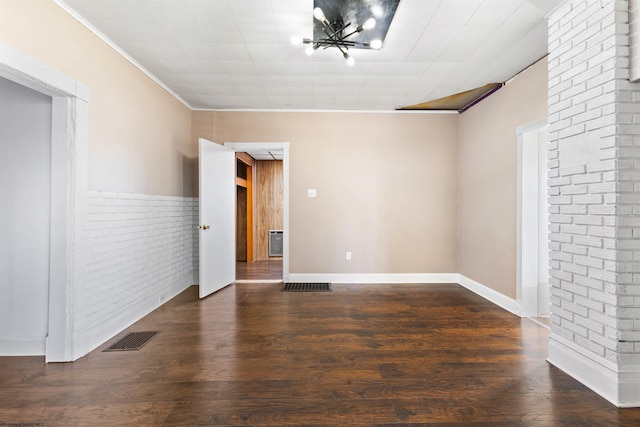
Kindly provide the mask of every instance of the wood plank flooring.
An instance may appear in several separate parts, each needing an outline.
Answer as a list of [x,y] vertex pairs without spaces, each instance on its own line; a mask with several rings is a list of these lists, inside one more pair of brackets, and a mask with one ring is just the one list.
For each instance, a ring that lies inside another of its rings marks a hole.
[[[42,357],[0,357],[0,425],[83,426],[199,426],[211,425],[300,426],[640,426],[640,409],[619,409],[546,362],[548,331],[531,320],[515,317],[457,285],[333,285],[333,293],[280,293],[280,284],[236,284],[198,301],[196,286],[189,289],[74,364],[45,364]],[[139,351],[105,353],[101,351],[130,331],[161,331]]]
[[236,262],[236,280],[283,280],[283,262],[281,258],[279,259],[275,259],[254,261],[250,263],[244,262]]

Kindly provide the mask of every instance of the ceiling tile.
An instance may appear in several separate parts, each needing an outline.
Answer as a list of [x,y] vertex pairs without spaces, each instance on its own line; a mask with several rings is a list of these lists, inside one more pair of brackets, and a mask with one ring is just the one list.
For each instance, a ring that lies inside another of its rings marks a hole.
[[281,51],[279,45],[275,44],[251,44],[247,46],[252,60],[255,62],[268,62],[281,61]]
[[258,76],[235,75],[233,78],[236,84],[240,86],[249,87],[263,87],[263,83]]
[[219,61],[221,60],[217,53],[216,44],[212,43],[203,42],[193,43],[182,43],[178,42],[179,47],[186,56],[188,58],[192,60],[208,60]]
[[443,51],[437,59],[440,61],[463,61],[480,46],[495,32],[496,28],[495,26],[463,26],[451,42]]
[[190,3],[186,1],[164,0],[146,0],[145,3],[151,19],[167,22],[195,22],[198,20],[198,16],[194,14],[187,4]]
[[242,41],[248,44],[274,44],[279,42],[278,32],[276,27],[264,22],[256,22],[254,23],[239,23],[238,25],[241,35]]
[[524,0],[485,0],[478,8],[466,23],[466,25],[476,26],[493,25],[499,25],[503,23],[512,16],[515,11],[524,3]]
[[483,0],[470,0],[468,1],[456,0],[454,1],[441,1],[429,24],[436,26],[458,26],[465,25],[470,19],[483,2]]
[[392,109],[425,101],[430,97],[448,96],[470,85],[480,85],[495,79],[507,80],[545,55],[547,50],[545,15],[560,4],[562,0],[401,0],[381,50],[349,49],[356,65],[350,67],[336,48],[319,49],[311,58],[305,54],[305,46],[292,46],[291,35],[310,36],[313,29],[312,0],[60,0],[65,3],[130,56],[194,107],[220,109],[264,108],[269,109]]
[[411,61],[415,61],[432,62],[437,59],[442,52],[450,45],[462,28],[461,26],[429,26],[417,41],[407,59]]
[[232,62],[241,61],[251,61],[251,56],[248,50],[246,45],[242,43],[226,43],[222,44],[217,44],[216,49],[217,53],[221,61],[227,62],[228,61]]

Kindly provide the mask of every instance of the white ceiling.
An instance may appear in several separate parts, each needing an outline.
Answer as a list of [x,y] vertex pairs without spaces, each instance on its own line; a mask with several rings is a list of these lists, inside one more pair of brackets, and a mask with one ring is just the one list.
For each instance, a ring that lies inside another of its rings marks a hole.
[[272,149],[270,150],[254,150],[246,151],[256,160],[283,160],[283,150],[278,150]]
[[432,100],[495,82],[504,82],[547,54],[547,25],[545,16],[563,0],[401,0],[396,14],[381,50],[349,50],[357,64],[350,68],[336,49],[319,50],[311,57],[306,56],[304,46],[293,46],[290,41],[292,35],[311,37],[313,29],[313,0],[56,0],[64,7],[71,8],[80,19],[113,43],[194,109],[260,109],[391,110]]

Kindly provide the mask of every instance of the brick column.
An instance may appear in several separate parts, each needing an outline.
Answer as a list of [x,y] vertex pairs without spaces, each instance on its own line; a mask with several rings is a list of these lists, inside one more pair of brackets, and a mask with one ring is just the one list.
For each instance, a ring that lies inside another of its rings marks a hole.
[[618,406],[640,406],[640,84],[629,82],[629,17],[627,0],[567,0],[549,16],[549,152],[551,303],[552,320],[548,362],[557,366]]

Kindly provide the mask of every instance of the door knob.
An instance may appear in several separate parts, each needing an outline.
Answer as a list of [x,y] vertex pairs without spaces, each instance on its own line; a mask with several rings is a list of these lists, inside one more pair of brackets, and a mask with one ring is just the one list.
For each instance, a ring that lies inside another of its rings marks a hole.
[[210,228],[210,226],[206,225],[199,225],[197,228],[197,229],[202,230],[206,230]]

